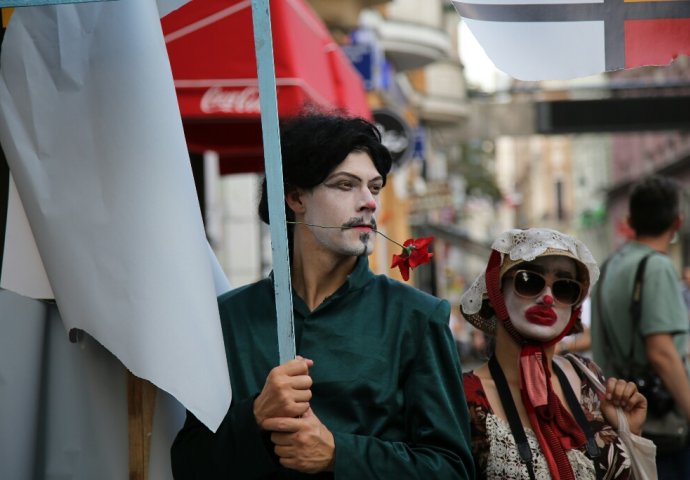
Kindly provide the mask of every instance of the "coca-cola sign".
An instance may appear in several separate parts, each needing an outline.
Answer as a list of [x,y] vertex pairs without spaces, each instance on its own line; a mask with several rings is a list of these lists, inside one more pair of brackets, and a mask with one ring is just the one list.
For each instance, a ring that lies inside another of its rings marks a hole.
[[200,104],[201,111],[208,114],[215,113],[246,114],[260,114],[260,110],[259,91],[257,87],[250,86],[242,89],[238,89],[226,90],[221,87],[210,87],[203,95]]

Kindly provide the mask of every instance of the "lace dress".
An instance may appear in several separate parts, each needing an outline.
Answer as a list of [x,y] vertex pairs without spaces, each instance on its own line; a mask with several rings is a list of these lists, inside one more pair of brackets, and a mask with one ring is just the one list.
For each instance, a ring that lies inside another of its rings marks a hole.
[[[490,406],[480,380],[473,372],[464,373],[464,387],[471,418],[472,451],[477,469],[477,479],[505,480],[510,479],[529,479],[528,471],[518,454],[516,444],[507,421],[496,416]],[[581,377],[581,406],[592,427],[600,452],[598,460],[604,472],[604,479],[630,480],[630,461],[627,451],[611,426],[607,424],[600,411],[598,397],[585,379]],[[596,479],[596,473],[593,462],[586,455],[584,446],[581,450],[569,450],[567,454],[577,480]],[[533,456],[535,476],[537,480],[547,480],[551,479],[546,460],[540,448],[534,432],[526,426],[525,431]],[[601,376],[599,369],[591,361],[581,358],[588,368]]]

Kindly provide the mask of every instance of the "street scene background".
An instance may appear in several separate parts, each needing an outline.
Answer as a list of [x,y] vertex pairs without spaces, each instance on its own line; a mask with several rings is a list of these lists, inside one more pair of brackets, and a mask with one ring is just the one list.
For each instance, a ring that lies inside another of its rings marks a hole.
[[[265,277],[272,270],[271,235],[256,213],[264,166],[260,105],[249,0],[122,0],[50,7],[1,8],[2,65],[0,81],[0,106],[27,109],[26,124],[3,136],[0,164],[0,211],[5,229],[0,235],[0,328],[0,380],[4,414],[0,422],[0,478],[35,478],[170,479],[170,446],[191,404],[221,421],[231,397],[215,296]],[[432,262],[414,269],[408,283],[452,304],[450,324],[465,371],[484,361],[486,338],[462,319],[458,307],[461,295],[486,264],[493,238],[510,228],[551,227],[581,239],[600,263],[633,234],[626,223],[628,190],[635,181],[656,173],[674,177],[687,189],[690,179],[690,62],[683,54],[669,64],[611,71],[573,80],[528,81],[515,79],[495,67],[449,0],[271,0],[278,108],[281,119],[296,115],[305,106],[323,107],[365,117],[376,123],[395,161],[376,214],[379,231],[395,241],[433,236]],[[369,264],[376,273],[402,280],[390,260],[401,248],[379,235]],[[6,287],[10,261],[21,275],[34,268],[18,252],[28,250],[44,278],[40,286],[30,274],[26,282],[40,292],[28,293]],[[685,221],[669,253],[679,274],[690,261],[690,221]],[[122,210],[106,216],[100,210],[103,191],[111,193]],[[6,234],[17,218],[32,239]],[[22,17],[28,28],[11,30],[11,16]],[[566,51],[541,63],[569,63]],[[58,229],[48,231],[36,228],[44,216]],[[21,174],[31,158],[39,174]],[[83,221],[58,242],[55,233]],[[68,272],[68,280],[60,281],[46,270]],[[685,218],[690,214],[690,197],[682,198]],[[65,250],[47,254],[57,243]],[[25,118],[7,114],[1,120]]]
[[[585,242],[600,262],[631,236],[626,222],[628,189],[634,181],[654,173],[672,176],[686,186],[690,181],[690,60],[682,55],[669,65],[616,71],[567,81],[519,81],[496,69],[450,4],[442,0],[346,1],[310,0],[364,80],[369,106],[395,152],[396,162],[378,212],[379,229],[395,239],[434,235],[433,264],[414,271],[410,282],[421,289],[448,300],[453,305],[452,326],[466,368],[470,368],[481,354],[483,338],[461,319],[458,311],[459,297],[487,260],[491,239],[508,228],[549,227],[571,234]],[[256,219],[256,201],[262,173],[252,172],[221,175],[223,159],[210,152],[197,155],[198,183],[208,237],[233,287],[256,281],[272,268],[269,230]],[[380,238],[370,264],[376,272],[399,278],[399,273],[389,268],[396,246]],[[679,274],[690,261],[690,222],[685,222],[671,252]],[[690,201],[684,198],[685,212]]]

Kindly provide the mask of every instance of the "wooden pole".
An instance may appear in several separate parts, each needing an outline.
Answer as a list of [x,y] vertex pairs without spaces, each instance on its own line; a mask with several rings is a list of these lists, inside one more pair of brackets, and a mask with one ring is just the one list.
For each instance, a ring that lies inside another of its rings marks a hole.
[[147,480],[148,473],[150,449],[156,394],[156,387],[149,382],[134,375],[128,371],[127,376],[129,456],[129,480]]
[[[2,25],[3,29],[6,28],[9,22],[11,16],[14,10],[14,8],[1,8],[0,11],[1,11],[1,15]],[[1,41],[2,37],[0,37]]]

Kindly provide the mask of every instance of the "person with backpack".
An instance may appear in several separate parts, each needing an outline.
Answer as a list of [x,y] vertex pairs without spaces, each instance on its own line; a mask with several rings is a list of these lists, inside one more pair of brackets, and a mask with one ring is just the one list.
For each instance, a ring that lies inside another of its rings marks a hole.
[[[682,222],[680,207],[681,187],[674,179],[655,175],[636,183],[630,194],[628,222],[636,236],[611,255],[602,267],[602,279],[593,294],[592,319],[592,343],[593,357],[607,375],[618,376],[636,381],[648,398],[650,411],[643,429],[643,435],[653,438],[659,449],[657,455],[657,467],[660,480],[690,479],[690,449],[687,444],[687,421],[690,417],[690,371],[686,354],[688,330],[688,314],[678,284],[676,269],[668,255],[670,245]],[[655,436],[650,429],[658,424],[664,438]],[[680,420],[676,428],[671,428],[663,418]],[[681,432],[676,439],[668,438],[667,433]]]

